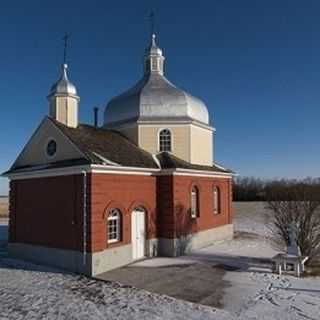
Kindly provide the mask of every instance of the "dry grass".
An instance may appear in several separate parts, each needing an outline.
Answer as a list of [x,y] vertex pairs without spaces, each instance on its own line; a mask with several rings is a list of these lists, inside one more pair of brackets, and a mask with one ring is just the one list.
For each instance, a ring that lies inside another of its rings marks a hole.
[[8,199],[6,198],[0,198],[0,216],[1,218],[6,217],[8,217]]
[[315,262],[317,263],[312,263],[311,265],[307,265],[306,268],[305,272],[305,276],[317,277],[320,276],[320,262]]

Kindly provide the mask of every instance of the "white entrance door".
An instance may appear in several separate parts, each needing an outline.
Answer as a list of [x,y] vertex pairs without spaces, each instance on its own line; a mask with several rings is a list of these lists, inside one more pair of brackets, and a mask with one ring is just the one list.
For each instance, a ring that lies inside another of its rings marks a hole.
[[133,259],[136,260],[143,258],[145,255],[145,212],[144,210],[140,208],[136,208],[132,213],[132,241]]

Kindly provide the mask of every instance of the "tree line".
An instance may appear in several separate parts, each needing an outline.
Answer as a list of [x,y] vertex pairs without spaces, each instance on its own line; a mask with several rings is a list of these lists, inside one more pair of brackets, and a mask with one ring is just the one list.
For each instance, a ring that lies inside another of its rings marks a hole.
[[272,227],[271,229],[275,240],[285,246],[292,245],[290,238],[290,228],[294,227],[295,233],[296,243],[303,256],[308,256],[310,263],[315,262],[320,263],[320,178],[308,178],[300,180],[285,179],[277,180],[266,180],[246,177],[248,178],[237,178],[234,182],[234,201],[265,201],[267,210],[269,208],[269,223]]
[[312,194],[314,196],[320,196],[320,178],[307,178],[298,180],[298,179],[277,179],[272,180],[268,179],[263,179],[251,177],[238,177],[234,179],[233,194],[233,201],[260,201],[283,200],[289,200],[293,193],[297,193],[296,191],[301,189],[308,190],[308,194]]

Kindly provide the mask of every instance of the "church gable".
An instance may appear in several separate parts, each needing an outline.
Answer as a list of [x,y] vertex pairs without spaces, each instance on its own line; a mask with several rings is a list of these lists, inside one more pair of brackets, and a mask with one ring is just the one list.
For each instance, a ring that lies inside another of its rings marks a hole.
[[74,145],[71,141],[49,118],[45,118],[30,139],[23,150],[14,163],[11,169],[18,169],[18,168],[42,165],[58,162],[69,160],[85,158],[84,154]]

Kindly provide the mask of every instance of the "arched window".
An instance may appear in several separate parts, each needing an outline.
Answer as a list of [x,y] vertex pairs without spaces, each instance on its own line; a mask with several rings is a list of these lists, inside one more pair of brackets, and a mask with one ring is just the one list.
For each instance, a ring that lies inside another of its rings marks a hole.
[[219,214],[221,211],[221,196],[219,187],[216,187],[216,185],[213,189],[213,213],[215,214]]
[[107,227],[108,243],[112,243],[117,242],[121,240],[121,211],[118,209],[111,209],[109,213],[107,223]]
[[159,136],[159,151],[162,152],[171,152],[172,150],[172,138],[171,133],[169,129],[164,129],[160,131]]
[[194,218],[198,217],[199,215],[199,192],[197,187],[195,186],[192,187],[191,196],[191,217]]

